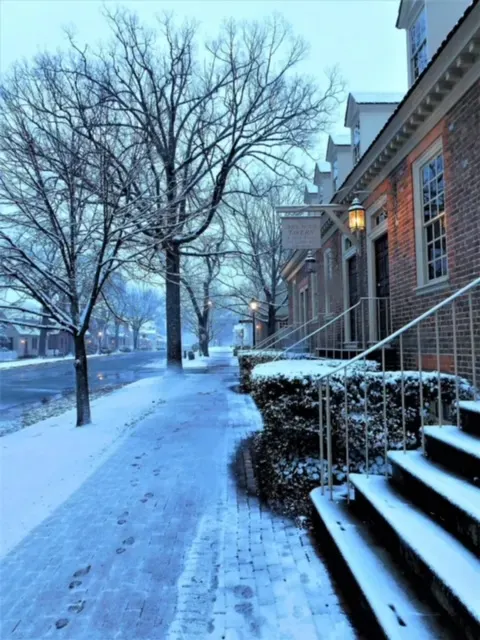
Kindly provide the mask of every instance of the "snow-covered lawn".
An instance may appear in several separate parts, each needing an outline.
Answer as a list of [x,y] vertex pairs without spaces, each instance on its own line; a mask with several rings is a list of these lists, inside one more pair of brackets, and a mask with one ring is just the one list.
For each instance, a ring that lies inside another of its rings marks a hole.
[[136,382],[92,402],[93,424],[80,428],[75,428],[75,410],[70,410],[57,417],[49,418],[20,431],[4,436],[0,442],[0,558],[17,544],[76,490],[84,481],[116,448],[134,424],[155,410],[165,385],[162,377],[154,377]]
[[[27,366],[47,364],[74,360],[74,355],[62,357],[36,358],[29,358],[4,362],[0,362],[0,369],[8,369]],[[114,355],[121,355],[121,351],[116,353],[113,353],[109,356],[106,354],[93,354],[86,357],[90,358],[101,357],[110,357]]]

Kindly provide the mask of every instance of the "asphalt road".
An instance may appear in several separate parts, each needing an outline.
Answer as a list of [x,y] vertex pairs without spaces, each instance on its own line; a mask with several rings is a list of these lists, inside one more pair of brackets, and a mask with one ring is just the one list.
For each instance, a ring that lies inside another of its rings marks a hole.
[[[74,371],[73,360],[65,361],[0,370],[0,421],[11,419],[13,413],[19,409],[24,410],[26,406],[35,404],[70,393],[74,391]],[[164,354],[160,352],[139,352],[89,358],[89,374],[90,386],[92,391],[108,386],[131,382],[155,375],[161,375],[162,371],[158,367],[158,363],[164,362]]]

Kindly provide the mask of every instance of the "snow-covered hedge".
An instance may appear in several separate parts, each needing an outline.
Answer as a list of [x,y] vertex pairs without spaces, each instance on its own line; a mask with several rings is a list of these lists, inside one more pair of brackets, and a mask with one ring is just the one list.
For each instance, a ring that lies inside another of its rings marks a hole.
[[240,389],[244,392],[249,392],[251,389],[251,374],[253,369],[259,364],[282,360],[292,361],[301,360],[313,360],[314,356],[307,354],[301,354],[286,352],[279,350],[243,350],[238,352],[240,383]]
[[[260,490],[265,498],[283,506],[286,511],[293,514],[306,514],[309,509],[308,492],[320,483],[318,379],[337,365],[338,361],[324,361],[311,362],[278,362],[259,365],[253,370],[251,385],[252,394],[263,416],[264,430],[258,437],[255,444],[256,473]],[[367,447],[370,473],[384,472],[385,434],[383,416],[384,407],[383,388],[383,374],[379,372],[377,363],[367,361],[365,369],[362,364],[349,368],[347,375],[337,374],[331,377],[330,394],[330,410],[334,472],[334,481],[338,483],[344,481],[346,470],[345,462],[347,423],[345,409],[345,384],[347,389],[350,472],[365,472],[365,451]],[[400,372],[385,372],[385,388],[388,426],[387,445],[389,450],[401,447],[403,442],[401,376]],[[416,448],[420,441],[420,385],[418,372],[404,372],[405,424],[407,448]],[[438,401],[438,373],[422,373],[425,423],[433,423]],[[455,403],[455,377],[441,373],[441,388],[445,416],[449,415]],[[460,398],[465,399],[473,397],[473,389],[466,380],[460,379]],[[324,385],[323,418],[326,426],[326,402]],[[367,396],[368,414],[365,418],[365,392]],[[326,453],[326,436],[323,447]]]

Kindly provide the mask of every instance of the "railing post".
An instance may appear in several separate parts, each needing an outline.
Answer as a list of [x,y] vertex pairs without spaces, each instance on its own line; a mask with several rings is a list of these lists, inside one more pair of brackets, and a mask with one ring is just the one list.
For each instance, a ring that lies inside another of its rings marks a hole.
[[441,374],[440,367],[441,369],[440,354],[440,336],[439,332],[438,311],[435,314],[435,333],[436,347],[437,369],[438,377],[437,375],[438,385],[438,414],[440,426],[443,426],[443,405],[442,401],[441,378]]
[[384,437],[385,471],[385,475],[388,476],[388,435],[387,412],[386,380],[385,353],[385,348],[386,347],[382,346],[382,369],[383,377],[382,375],[383,399],[383,415]]
[[417,346],[419,373],[419,391],[420,409],[421,431],[421,439],[422,451],[425,453],[424,411],[423,387],[422,370],[422,355],[421,336],[420,323],[417,326]]
[[475,394],[477,393],[476,370],[476,365],[475,342],[474,334],[473,313],[473,309],[472,294],[470,291],[468,295],[469,317],[469,327],[471,348],[472,364],[472,381],[475,392]]
[[330,404],[330,378],[331,377],[327,376],[326,383],[326,407],[327,429],[327,455],[328,477],[328,483],[330,500],[333,500],[333,490],[332,447],[331,419]]
[[460,427],[460,418],[459,395],[458,363],[457,338],[456,308],[456,302],[457,301],[453,300],[452,305],[452,315],[453,337],[454,359],[455,392],[456,404],[456,424],[459,429]]
[[318,386],[319,404],[319,444],[320,466],[320,480],[321,490],[322,496],[324,493],[324,444],[323,440],[324,436],[323,413],[323,404],[322,387],[322,383],[320,379]]
[[404,453],[406,453],[406,427],[405,404],[405,399],[404,376],[403,351],[403,335],[401,333],[399,343],[400,341],[400,356],[401,378],[401,400],[402,422],[403,446]]
[[368,437],[368,374],[366,370],[367,362],[366,357],[363,359],[365,372],[364,389],[365,387],[364,396],[364,405],[365,427],[365,467],[367,478],[369,474],[369,455],[368,446],[369,442]]
[[351,502],[350,501],[350,495],[349,472],[349,467],[350,463],[349,454],[349,420],[348,401],[347,378],[347,365],[344,370],[344,381],[343,379],[344,387],[345,419],[345,445],[346,467],[346,473],[347,495],[347,503]]

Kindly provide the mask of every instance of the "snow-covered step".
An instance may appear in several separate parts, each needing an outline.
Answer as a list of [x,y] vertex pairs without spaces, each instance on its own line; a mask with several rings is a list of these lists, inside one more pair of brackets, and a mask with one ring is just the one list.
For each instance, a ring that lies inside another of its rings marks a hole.
[[388,457],[392,467],[392,480],[405,494],[409,498],[444,527],[452,533],[476,554],[480,557],[480,489],[474,486],[461,477],[434,463],[426,458],[421,451],[408,451],[406,452],[390,452]]
[[355,488],[355,501],[362,515],[373,522],[378,535],[389,551],[396,556],[404,569],[409,572],[413,579],[418,580],[420,587],[429,591],[459,629],[460,637],[470,640],[477,640],[480,636],[480,560],[453,536],[396,491],[394,485],[383,477],[352,474],[350,479]]
[[480,401],[460,401],[459,403],[462,428],[472,434],[480,437]]
[[332,501],[317,488],[312,491],[310,496],[318,516],[320,533],[325,537],[329,548],[329,556],[335,568],[341,569],[342,584],[348,593],[352,592],[349,601],[350,606],[363,604],[360,618],[363,622],[369,637],[383,636],[391,640],[422,640],[455,637],[447,634],[440,611],[434,611],[426,604],[419,601],[418,596],[385,549],[381,547],[365,525],[357,518],[347,506],[345,500]]
[[425,444],[427,456],[431,459],[443,465],[466,478],[470,481],[480,486],[480,439],[454,426],[432,426],[430,427],[425,427]]

